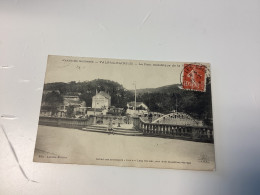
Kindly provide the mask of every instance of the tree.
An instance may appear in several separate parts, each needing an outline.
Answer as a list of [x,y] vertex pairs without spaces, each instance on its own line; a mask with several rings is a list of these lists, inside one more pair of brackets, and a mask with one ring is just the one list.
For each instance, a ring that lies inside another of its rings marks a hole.
[[67,109],[67,117],[71,117],[70,118],[73,116],[74,110],[74,106],[70,105],[69,105]]
[[42,102],[45,102],[46,106],[45,106],[50,112],[51,110],[52,115],[54,115],[58,112],[58,108],[63,102],[63,97],[58,93],[54,91],[53,91],[49,93],[44,96],[43,95]]

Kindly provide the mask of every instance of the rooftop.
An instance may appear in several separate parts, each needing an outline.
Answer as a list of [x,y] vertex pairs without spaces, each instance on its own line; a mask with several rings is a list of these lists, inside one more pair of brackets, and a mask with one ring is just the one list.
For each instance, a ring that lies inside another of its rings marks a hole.
[[[131,102],[126,103],[130,106],[135,106],[135,102],[133,101]],[[136,102],[136,106],[140,106],[142,104],[146,105],[142,102]]]
[[64,100],[64,104],[68,103],[69,104],[75,105],[76,104],[80,104],[83,102],[79,100],[65,99]]
[[109,99],[112,97],[107,93],[103,91],[101,91],[97,94],[98,96],[98,94],[103,96]]

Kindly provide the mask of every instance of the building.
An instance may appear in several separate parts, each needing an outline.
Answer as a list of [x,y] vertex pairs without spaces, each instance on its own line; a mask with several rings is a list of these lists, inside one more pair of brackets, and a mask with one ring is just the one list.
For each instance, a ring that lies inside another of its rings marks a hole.
[[123,114],[124,110],[124,108],[118,108],[114,106],[110,106],[107,113],[108,115],[119,116]]
[[63,98],[63,103],[58,109],[58,114],[56,114],[60,117],[64,117],[67,116],[67,112],[70,105],[71,106],[73,107],[73,115],[84,115],[86,112],[86,104],[85,102],[80,100],[79,96],[75,95],[64,95]]
[[125,113],[132,115],[136,115],[134,114],[140,115],[138,114],[143,114],[147,113],[149,109],[147,105],[142,102],[136,102],[136,110],[135,107],[135,103],[134,101],[132,102],[128,102],[127,105],[127,112]]
[[104,91],[100,91],[100,92],[96,94],[96,95],[92,97],[92,108],[97,108],[108,109],[111,105],[111,96],[105,92]]
[[[148,110],[148,106],[142,102],[136,102],[136,110]],[[133,110],[134,110],[135,104],[135,103],[133,100],[132,102],[128,102],[127,104],[127,108]]]

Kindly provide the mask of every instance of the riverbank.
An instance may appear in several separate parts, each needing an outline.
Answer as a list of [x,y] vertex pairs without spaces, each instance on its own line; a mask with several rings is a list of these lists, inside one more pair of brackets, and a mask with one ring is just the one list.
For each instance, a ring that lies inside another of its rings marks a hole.
[[203,170],[211,170],[215,168],[214,145],[209,143],[189,142],[191,141],[137,136],[112,135],[79,130],[59,127],[41,126],[40,124],[38,131],[34,161],[39,162],[64,163],[87,164],[105,165],[126,166],[151,167]]

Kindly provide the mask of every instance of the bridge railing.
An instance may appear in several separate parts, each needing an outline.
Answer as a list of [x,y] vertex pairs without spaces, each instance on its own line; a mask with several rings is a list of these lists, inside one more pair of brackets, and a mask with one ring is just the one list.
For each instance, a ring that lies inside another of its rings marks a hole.
[[202,142],[206,142],[213,143],[214,141],[213,129],[212,127],[204,126],[201,127],[197,126],[175,125],[171,124],[166,124],[150,123],[143,120],[139,117],[133,117],[133,124],[135,129],[141,132],[145,135],[150,136],[167,137],[171,138],[189,140]]

